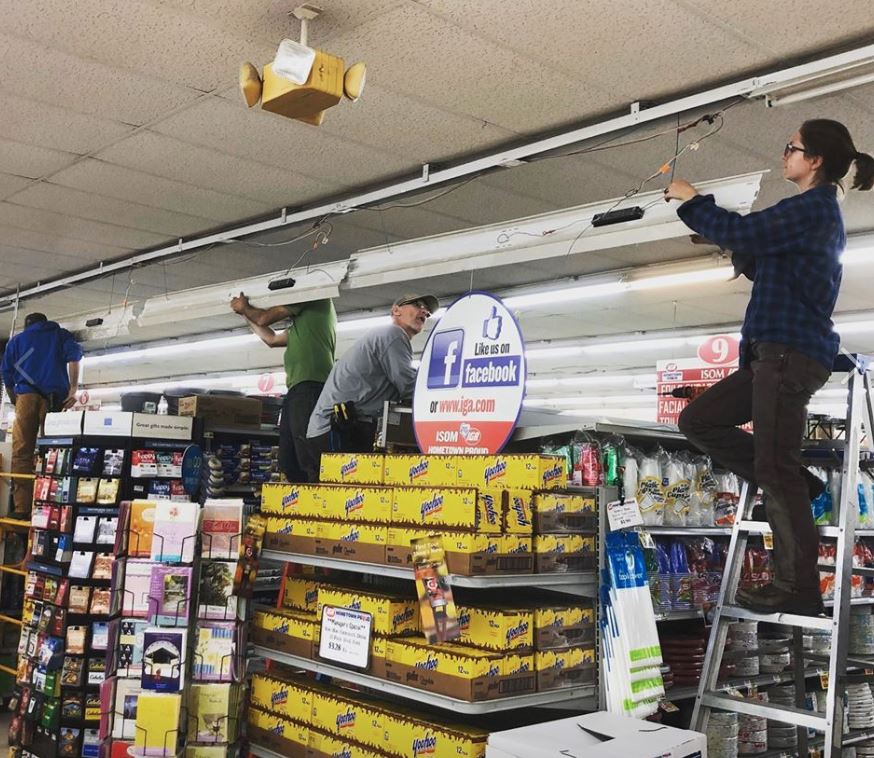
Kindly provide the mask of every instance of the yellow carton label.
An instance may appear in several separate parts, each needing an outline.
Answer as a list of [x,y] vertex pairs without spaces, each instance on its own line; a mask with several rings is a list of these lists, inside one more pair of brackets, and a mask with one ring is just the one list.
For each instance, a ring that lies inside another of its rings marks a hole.
[[248,722],[253,726],[305,747],[308,745],[310,729],[307,725],[286,719],[278,714],[264,711],[254,708],[249,708]]
[[262,488],[262,513],[314,518],[322,516],[322,505],[319,485],[287,484],[264,484]]
[[377,707],[369,705],[355,698],[316,693],[313,698],[313,725],[319,729],[343,739],[351,739],[373,747],[380,747],[384,742],[384,734],[380,725],[382,713]]
[[405,486],[456,486],[458,477],[455,456],[389,455],[385,457],[385,470],[384,483],[388,485]]
[[294,536],[314,538],[320,536],[321,522],[305,519],[273,517],[268,517],[266,527],[266,531],[270,533],[290,536]]
[[524,536],[516,534],[508,534],[502,536],[500,540],[500,552],[504,554],[531,554],[533,551],[533,541],[531,536]]
[[341,589],[321,587],[319,591],[319,618],[324,606],[344,607],[369,613],[373,616],[372,630],[375,634],[394,635],[417,631],[419,626],[418,604],[413,600],[394,598],[384,595],[350,591]]
[[532,651],[531,653],[513,653],[507,654],[504,658],[504,670],[503,672],[505,676],[511,676],[517,674],[531,672],[535,670],[535,655]]
[[312,723],[311,713],[313,701],[313,694],[307,687],[278,679],[262,674],[253,674],[250,695],[251,704],[266,711],[279,714],[306,723]]
[[532,495],[530,490],[508,490],[507,495],[507,502],[502,514],[503,518],[502,526],[505,533],[514,534],[531,535],[533,530],[532,505]]
[[534,496],[534,511],[540,513],[550,512],[563,513],[596,513],[595,497],[574,493],[550,492],[537,492]]
[[502,488],[509,489],[552,489],[567,484],[566,459],[562,456],[531,455],[467,456],[456,456],[458,468],[458,484],[462,486],[476,487],[486,489]]
[[394,499],[392,507],[392,521],[396,523],[426,526],[444,526],[473,529],[477,526],[477,492],[469,488],[442,488],[396,487],[394,491]]
[[497,653],[445,643],[438,645],[429,645],[423,640],[417,638],[409,640],[387,640],[386,655],[388,660],[413,668],[459,677],[467,680],[485,676],[498,676],[502,674],[501,663],[502,656]]
[[595,537],[583,535],[561,535],[547,534],[534,536],[534,549],[536,553],[558,553],[571,555],[591,553],[595,548]]
[[329,734],[323,734],[314,730],[310,730],[308,743],[310,750],[320,752],[332,758],[385,758],[384,754],[381,754],[353,742],[349,742]]
[[469,728],[461,728],[457,729],[436,727],[425,720],[399,716],[387,719],[385,726],[386,750],[394,755],[401,755],[413,758],[484,758],[487,737],[485,733]]
[[558,631],[568,628],[576,627],[586,623],[594,623],[594,609],[581,607],[567,606],[568,607],[537,608],[534,612],[534,620],[535,628],[539,630],[549,628]]
[[477,531],[488,533],[500,533],[502,524],[504,491],[500,490],[479,490],[477,501]]
[[320,583],[312,578],[293,575],[288,575],[285,579],[283,602],[285,607],[313,613],[317,612],[318,602],[318,589]]
[[594,663],[594,647],[574,647],[561,649],[540,651],[535,651],[535,667],[538,672],[550,669],[563,670],[568,670],[588,664]]
[[321,495],[323,505],[322,518],[360,522],[388,523],[392,516],[392,488],[357,486],[323,485]]
[[402,546],[409,547],[412,541],[421,537],[427,536],[432,531],[428,529],[403,526],[389,526],[387,532],[387,540],[390,545]]
[[320,482],[345,484],[350,483],[373,484],[382,484],[384,480],[384,456],[375,454],[341,453],[322,453],[320,463]]
[[532,611],[495,609],[464,606],[458,606],[458,620],[461,631],[460,642],[478,647],[499,651],[534,647],[534,616]]
[[273,632],[291,637],[312,641],[315,637],[318,624],[316,614],[306,614],[301,612],[282,609],[277,609],[273,611],[256,611],[253,618],[255,626]]
[[463,532],[443,532],[441,536],[445,550],[464,554],[485,553],[497,553],[501,552],[503,536]]

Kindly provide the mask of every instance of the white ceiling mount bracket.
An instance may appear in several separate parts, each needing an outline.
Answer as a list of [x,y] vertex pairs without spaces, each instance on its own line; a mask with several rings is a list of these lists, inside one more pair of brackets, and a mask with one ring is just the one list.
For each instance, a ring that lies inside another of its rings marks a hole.
[[422,164],[422,179],[423,183],[427,183],[430,178],[430,163]]
[[300,21],[301,26],[300,31],[300,44],[304,46],[308,45],[308,25],[309,21],[314,20],[323,13],[322,9],[310,3],[305,3],[294,8],[290,14]]

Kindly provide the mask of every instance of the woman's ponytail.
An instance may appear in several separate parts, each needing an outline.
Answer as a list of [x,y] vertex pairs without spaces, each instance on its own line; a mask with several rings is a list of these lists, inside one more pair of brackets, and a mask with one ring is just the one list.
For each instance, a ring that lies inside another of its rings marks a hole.
[[855,158],[855,163],[856,169],[852,189],[865,190],[871,190],[874,185],[874,157],[865,153],[857,152]]

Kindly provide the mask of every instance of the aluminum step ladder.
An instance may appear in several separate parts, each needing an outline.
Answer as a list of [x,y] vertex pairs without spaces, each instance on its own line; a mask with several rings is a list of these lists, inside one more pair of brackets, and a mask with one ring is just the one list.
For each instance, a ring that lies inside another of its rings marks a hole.
[[[820,537],[835,538],[837,546],[835,566],[834,599],[826,604],[831,614],[814,617],[780,613],[770,614],[757,613],[734,605],[749,535],[768,535],[771,531],[768,523],[749,520],[754,493],[747,484],[742,491],[741,504],[731,535],[726,564],[705,657],[703,672],[692,715],[691,728],[705,733],[712,709],[762,717],[799,727],[798,755],[807,758],[807,728],[824,733],[824,756],[838,758],[843,748],[874,737],[874,729],[858,734],[844,732],[844,698],[848,666],[874,667],[871,659],[863,660],[848,656],[852,574],[873,575],[872,569],[854,569],[852,563],[858,519],[857,478],[864,424],[869,445],[874,437],[874,409],[871,402],[870,357],[840,355],[834,370],[848,373],[848,410],[842,462],[841,491],[837,526],[819,526]],[[728,638],[729,624],[735,621],[760,621],[793,627],[795,646],[796,707],[734,697],[718,684],[718,676]],[[804,681],[808,661],[826,660],[828,665],[826,709],[824,714],[804,709]],[[802,631],[806,628],[832,631],[832,640],[829,655],[809,653],[801,649]],[[787,748],[783,753],[790,756],[796,750]]]

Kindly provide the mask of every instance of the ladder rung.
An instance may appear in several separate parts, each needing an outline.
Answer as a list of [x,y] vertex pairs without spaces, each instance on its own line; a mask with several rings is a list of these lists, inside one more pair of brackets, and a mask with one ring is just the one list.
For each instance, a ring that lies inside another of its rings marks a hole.
[[13,530],[29,531],[31,524],[29,520],[22,520],[5,517],[0,517],[0,525],[7,527]]
[[[853,575],[870,577],[874,577],[874,568],[862,567],[853,567],[852,572]],[[822,563],[818,565],[818,570],[828,573],[834,573],[837,567],[833,564],[828,564]]]
[[[861,597],[850,597],[850,606],[857,606],[874,605],[874,596],[863,596]],[[822,601],[826,608],[833,608],[836,602],[832,599]]]
[[829,630],[833,628],[833,618],[824,616],[806,616],[784,613],[762,613],[736,606],[723,606],[721,614],[730,618],[750,620],[787,625],[791,626]]
[[[768,534],[772,533],[772,529],[768,523],[764,521],[759,521],[745,520],[740,522],[739,526],[740,530],[749,534]],[[840,528],[835,526],[821,525],[817,527],[820,536],[837,538],[839,536]]]
[[708,692],[703,694],[701,701],[702,706],[734,712],[752,716],[759,716],[798,726],[825,731],[828,725],[826,717],[804,709],[767,703],[756,700],[745,700],[718,693]]
[[9,565],[0,564],[0,572],[10,573],[22,576],[26,576],[28,572],[25,570],[19,569]]

